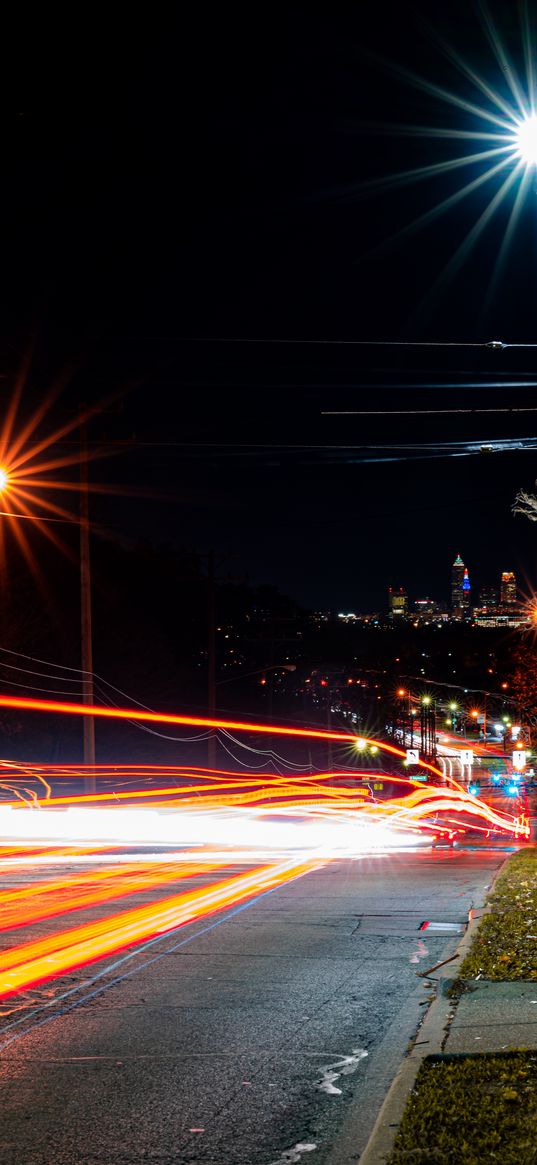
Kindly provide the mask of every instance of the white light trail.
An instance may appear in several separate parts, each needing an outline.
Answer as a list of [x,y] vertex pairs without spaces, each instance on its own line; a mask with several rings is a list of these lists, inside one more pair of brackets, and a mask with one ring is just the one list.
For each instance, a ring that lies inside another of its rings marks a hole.
[[359,814],[334,810],[331,815],[324,806],[274,811],[239,809],[192,812],[113,808],[71,808],[62,811],[40,810],[23,808],[15,809],[0,806],[0,834],[5,840],[24,839],[26,843],[37,842],[101,843],[105,844],[186,847],[190,850],[203,846],[218,847],[219,852],[248,853],[250,861],[255,850],[256,861],[260,854],[308,852],[322,857],[356,856],[361,854],[430,844],[431,834],[413,832],[412,824],[404,819],[395,821],[393,827],[382,815],[379,821],[360,820]]

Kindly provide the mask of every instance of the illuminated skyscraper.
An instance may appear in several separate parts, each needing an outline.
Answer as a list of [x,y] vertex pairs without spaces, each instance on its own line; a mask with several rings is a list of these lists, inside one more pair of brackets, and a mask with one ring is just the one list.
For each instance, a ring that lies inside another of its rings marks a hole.
[[464,571],[462,585],[462,600],[461,604],[464,611],[469,609],[471,601],[471,585],[467,568],[464,568]]
[[515,574],[511,571],[503,571],[501,578],[501,606],[514,606],[517,601],[517,587]]
[[405,619],[408,614],[408,596],[406,591],[402,588],[394,591],[390,586],[389,591],[389,609],[390,617],[395,620]]
[[388,593],[388,602],[390,613],[390,619],[406,619],[409,612],[409,597],[406,590],[402,586],[396,591],[390,587]]
[[453,611],[462,610],[463,606],[463,585],[465,574],[465,564],[458,554],[452,566],[451,579],[451,606]]
[[479,593],[478,605],[480,609],[493,610],[499,605],[499,592],[497,588],[487,585],[482,587]]

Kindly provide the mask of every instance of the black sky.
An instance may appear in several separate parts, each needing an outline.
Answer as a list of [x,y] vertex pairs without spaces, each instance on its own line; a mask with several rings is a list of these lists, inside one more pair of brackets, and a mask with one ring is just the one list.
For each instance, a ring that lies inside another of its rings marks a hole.
[[[315,607],[379,608],[389,583],[447,599],[450,563],[460,551],[477,585],[512,567],[536,585],[534,527],[510,513],[515,494],[537,475],[537,451],[426,459],[364,463],[364,446],[455,441],[483,443],[536,436],[537,413],[327,417],[325,411],[532,407],[535,353],[431,349],[424,351],[265,341],[363,340],[536,342],[536,192],[529,198],[493,292],[490,285],[515,194],[506,199],[452,280],[438,287],[440,275],[498,187],[492,179],[424,228],[401,236],[402,229],[481,171],[478,165],[419,182],[379,185],[376,180],[449,159],[478,148],[473,141],[394,132],[394,125],[434,126],[472,132],[476,117],[402,77],[403,70],[487,106],[444,48],[447,41],[512,103],[505,77],[487,38],[484,10],[462,1],[389,6],[367,1],[350,9],[318,12],[293,4],[274,9],[189,7],[134,16],[92,16],[76,27],[41,15],[41,25],[5,30],[3,58],[2,286],[4,401],[31,334],[38,338],[25,398],[31,406],[73,359],[73,381],[58,410],[124,390],[122,410],[94,421],[92,440],[134,443],[98,471],[102,479],[143,487],[161,497],[96,503],[97,516],[118,533],[217,549],[231,572],[274,583]],[[522,77],[524,70],[519,6],[496,2],[489,11]]]

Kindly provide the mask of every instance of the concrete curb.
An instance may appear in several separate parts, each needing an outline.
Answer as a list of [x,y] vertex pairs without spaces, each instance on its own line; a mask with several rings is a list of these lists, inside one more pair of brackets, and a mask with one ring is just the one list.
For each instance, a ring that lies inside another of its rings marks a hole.
[[[427,1056],[442,1054],[447,1032],[456,1008],[456,1002],[447,997],[447,991],[455,980],[452,973],[453,964],[449,962],[445,968],[439,968],[437,976],[433,970],[431,977],[425,976],[424,983],[437,978],[437,994],[427,1011],[408,1056],[404,1059],[392,1083],[379,1113],[366,1147],[359,1159],[361,1165],[384,1165],[393,1147],[407,1101],[414,1085],[419,1068]],[[483,916],[491,911],[491,907],[486,903],[483,907],[473,910],[465,932],[457,948],[458,966],[466,955]],[[512,855],[508,855],[497,870],[487,892],[488,897]]]

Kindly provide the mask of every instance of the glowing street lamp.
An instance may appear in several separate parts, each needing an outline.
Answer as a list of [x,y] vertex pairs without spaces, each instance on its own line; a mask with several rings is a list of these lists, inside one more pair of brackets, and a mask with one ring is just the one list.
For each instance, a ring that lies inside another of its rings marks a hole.
[[492,282],[499,277],[526,202],[535,192],[535,174],[537,170],[537,119],[533,6],[525,1],[518,6],[507,5],[505,10],[520,8],[520,38],[517,48],[523,67],[514,62],[487,6],[478,5],[484,36],[492,46],[494,64],[482,73],[485,54],[480,52],[480,67],[457,46],[452,47],[445,38],[441,37],[441,51],[456,72],[464,75],[464,88],[455,82],[438,84],[434,74],[419,76],[413,71],[403,75],[408,84],[444,104],[443,116],[438,118],[439,125],[397,123],[392,132],[436,139],[446,151],[436,163],[431,164],[428,152],[424,153],[425,165],[386,176],[383,185],[395,189],[413,179],[417,182],[432,181],[448,175],[456,181],[455,190],[451,186],[396,234],[401,237],[429,225],[479,190],[485,192],[484,203],[476,204],[476,215],[440,273],[434,288],[439,290],[458,274],[494,217],[504,210]]
[[529,166],[533,166],[537,165],[537,115],[533,115],[519,123],[515,135],[515,143],[518,154],[522,160]]
[[[59,537],[48,527],[51,522],[79,524],[80,533],[80,555],[82,670],[81,680],[85,703],[93,705],[93,679],[91,645],[91,603],[90,580],[87,449],[60,455],[51,452],[55,444],[84,421],[84,417],[75,419],[42,439],[37,436],[37,427],[54,399],[54,395],[40,407],[18,434],[15,429],[18,398],[16,392],[0,429],[0,497],[9,496],[9,506],[2,510],[2,521],[12,533],[34,573],[39,576],[39,567],[24,528],[29,521],[60,549],[64,549]],[[74,490],[79,493],[80,516],[50,499],[49,490]],[[83,720],[84,760],[94,766],[95,755],[92,717]],[[52,475],[59,469],[80,464],[80,486]],[[95,791],[94,777],[91,777],[92,788],[87,791]]]
[[458,710],[458,706],[456,702],[452,701],[449,705],[449,710],[451,714],[451,718],[450,721],[446,721],[446,723],[451,723],[452,730],[455,730],[457,723],[457,718],[456,714]]

